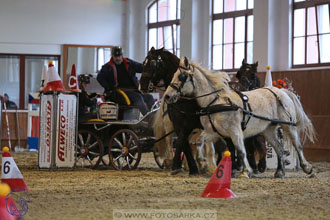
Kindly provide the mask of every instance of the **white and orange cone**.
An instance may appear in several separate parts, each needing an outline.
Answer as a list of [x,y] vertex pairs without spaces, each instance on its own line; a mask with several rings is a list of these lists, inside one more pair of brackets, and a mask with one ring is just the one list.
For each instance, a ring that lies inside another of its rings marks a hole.
[[71,73],[68,84],[69,90],[72,91],[81,92],[81,90],[79,88],[76,72],[76,67],[74,63],[72,66],[72,68]]
[[48,69],[47,74],[47,83],[45,87],[41,90],[39,91],[41,92],[58,91],[65,91],[65,89],[60,77],[56,70],[54,66],[53,61],[49,61]]
[[269,65],[267,65],[267,67],[265,68],[267,68],[265,80],[265,87],[268,86],[272,86],[272,79],[271,70],[269,69],[271,69]]
[[10,186],[6,183],[0,183],[0,219],[3,220],[13,220],[17,219],[16,216],[11,215],[8,211],[7,208],[8,203],[12,203],[15,201],[9,196],[8,196],[11,191]]
[[24,191],[24,190],[28,192],[29,190],[20,171],[17,166],[14,160],[9,151],[9,147],[4,147],[2,150],[2,170],[1,175],[2,179],[1,181],[8,184],[12,190],[17,192]]

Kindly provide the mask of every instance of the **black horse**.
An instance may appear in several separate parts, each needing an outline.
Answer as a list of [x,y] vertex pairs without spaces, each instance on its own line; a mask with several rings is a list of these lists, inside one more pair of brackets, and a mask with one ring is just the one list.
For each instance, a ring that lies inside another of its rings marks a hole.
[[[175,147],[176,147],[176,152],[174,157],[172,169],[174,174],[180,170],[182,165],[180,156],[182,151],[185,153],[188,163],[190,171],[190,174],[197,174],[198,170],[190,149],[188,137],[195,128],[202,128],[199,116],[195,114],[200,108],[195,99],[188,100],[184,99],[180,99],[177,103],[168,105],[168,113],[173,125],[175,131],[178,137]],[[179,58],[163,48],[158,50],[151,48],[143,64],[143,72],[140,81],[140,91],[147,92],[152,90],[154,86],[167,88],[171,81],[174,74],[179,66]],[[240,70],[238,71],[239,79],[243,79],[243,83],[233,83],[232,86],[241,90],[248,89],[251,87],[251,80],[255,78],[250,76],[245,79],[244,78],[247,76],[246,72],[256,70],[257,64],[246,64],[243,59],[243,64]],[[254,154],[254,147],[248,147],[247,152],[249,156],[248,159],[253,169],[257,169]],[[226,139],[229,148],[232,152],[233,160],[234,161],[233,166],[234,169],[239,169],[240,160],[235,163],[236,160],[234,151],[234,147],[230,139]],[[215,148],[219,156],[217,163],[220,161],[222,151],[226,148],[222,141],[218,141],[215,145]],[[265,167],[259,170],[264,171]]]
[[[181,155],[183,151],[186,157],[191,175],[195,175],[198,174],[198,168],[193,156],[189,143],[189,134],[196,128],[202,128],[199,117],[194,113],[200,108],[195,100],[189,100],[181,99],[176,103],[167,105],[167,110],[169,117],[172,122],[175,132],[178,138],[175,144],[176,151],[173,159],[172,174],[175,174],[181,171],[182,166]],[[147,92],[151,90],[150,82],[155,86],[163,86],[166,88],[170,84],[171,80],[179,65],[179,58],[168,51],[163,49],[164,48],[157,50],[152,47],[143,63],[143,72],[140,81],[140,90],[143,92]],[[158,83],[164,83],[161,85]]]

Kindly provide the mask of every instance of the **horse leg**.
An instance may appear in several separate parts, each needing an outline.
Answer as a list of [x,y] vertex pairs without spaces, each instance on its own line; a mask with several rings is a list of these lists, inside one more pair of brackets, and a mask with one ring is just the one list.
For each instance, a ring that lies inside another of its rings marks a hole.
[[209,141],[205,143],[205,147],[207,160],[208,164],[208,174],[212,175],[216,169],[217,167],[217,165],[215,159],[215,148],[213,142],[209,142]]
[[283,126],[283,134],[285,135],[289,135],[290,139],[298,154],[299,162],[300,160],[300,165],[305,173],[307,174],[311,174],[313,170],[312,167],[312,165],[306,160],[304,156],[302,147],[299,136],[297,130],[297,128],[292,126]]
[[[172,139],[174,135],[172,134],[165,138],[166,148],[166,157],[164,161],[164,165],[166,169],[170,169],[173,163],[173,152]],[[163,118],[164,127],[166,132],[164,135],[169,133],[170,132],[174,130],[173,124],[168,115],[167,113]]]
[[181,153],[183,152],[182,141],[183,143],[183,138],[181,134],[178,134],[178,137],[175,143],[175,153],[173,159],[172,170],[171,174],[174,175],[179,173],[182,172],[182,166]]
[[249,164],[246,156],[246,152],[244,144],[243,135],[241,131],[239,135],[238,132],[231,137],[231,138],[234,145],[236,147],[238,159],[240,159],[243,163],[243,167],[242,174],[238,177],[242,177],[249,178],[249,176],[252,172],[252,170]]
[[257,135],[255,140],[256,146],[260,156],[258,164],[258,171],[262,173],[265,171],[266,167],[266,158],[267,152],[265,140],[264,136],[260,135]]
[[274,175],[275,178],[284,178],[285,176],[285,166],[283,156],[283,147],[282,143],[279,139],[277,135],[277,127],[275,126],[269,126],[264,132],[263,134],[267,142],[272,145],[277,155],[278,163],[277,169]]
[[255,137],[251,137],[246,139],[245,140],[245,145],[247,156],[248,161],[252,169],[254,174],[258,174],[257,163],[256,165],[255,155],[256,145],[255,147],[254,141]]
[[205,144],[205,142],[203,141],[200,146],[197,147],[196,160],[199,170],[201,173],[205,173],[207,172],[209,168],[207,167],[209,167],[207,161],[207,159],[205,157],[206,153],[204,148]]
[[189,174],[192,175],[196,175],[200,172],[198,172],[198,168],[195,160],[193,156],[192,151],[190,147],[188,138],[189,134],[190,133],[183,135],[183,143],[182,141],[183,146],[183,150],[184,154],[186,157],[188,163],[189,169]]
[[[154,136],[159,139],[165,135],[173,130],[173,125],[169,118],[168,114],[166,114],[163,118],[163,108],[160,108],[160,109],[155,115],[153,124]],[[173,157],[171,139],[173,135],[169,135],[164,139],[160,140],[159,142],[155,143],[155,148],[157,149],[159,156],[163,161],[164,159],[164,165],[166,169],[170,169],[172,165],[173,159]]]

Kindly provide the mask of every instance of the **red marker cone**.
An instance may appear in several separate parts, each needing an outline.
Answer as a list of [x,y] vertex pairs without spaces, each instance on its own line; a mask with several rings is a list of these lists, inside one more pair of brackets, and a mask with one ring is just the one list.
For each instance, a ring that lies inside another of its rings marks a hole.
[[8,204],[9,204],[15,201],[9,196],[8,196],[11,191],[10,187],[8,184],[4,183],[0,183],[0,219],[3,220],[13,220],[17,219],[16,216],[11,215],[7,209]]
[[74,63],[72,66],[72,68],[71,73],[68,84],[69,90],[72,91],[81,92],[81,90],[79,88],[76,72],[76,67]]
[[29,190],[20,171],[17,166],[13,158],[9,152],[9,148],[4,146],[2,156],[2,170],[1,174],[2,180],[3,183],[7,183],[13,191],[19,192],[20,191],[29,191]]
[[224,156],[218,166],[207,185],[202,194],[201,197],[218,198],[234,198],[237,196],[231,191],[230,187],[231,181],[231,173],[232,163],[229,151],[225,151]]
[[49,61],[48,69],[47,74],[47,85],[39,92],[56,91],[64,91],[65,89],[63,84],[58,73],[57,72],[53,64],[53,61]]

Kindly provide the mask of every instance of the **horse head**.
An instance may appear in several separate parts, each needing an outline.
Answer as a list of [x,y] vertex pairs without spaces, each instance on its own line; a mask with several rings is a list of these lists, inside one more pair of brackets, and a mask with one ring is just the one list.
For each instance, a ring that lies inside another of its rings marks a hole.
[[[171,80],[174,73],[177,69],[179,65],[179,58],[173,54],[163,48],[156,50],[153,46],[149,52],[143,63],[143,68],[142,75],[140,81],[140,90],[143,92],[153,91],[153,86],[159,87],[163,87],[163,86],[167,87],[170,83]],[[159,85],[161,81],[163,81],[163,85]]]
[[235,76],[239,79],[239,83],[240,83],[242,87],[242,91],[247,91],[261,87],[260,86],[260,81],[257,75],[257,72],[258,62],[251,64],[246,63],[244,59],[243,58],[242,65]]
[[176,72],[174,74],[172,78],[172,80],[164,95],[164,100],[168,103],[173,103],[177,102],[179,96],[192,96],[195,88],[192,76],[192,71],[194,67],[191,66],[187,57],[184,57],[180,59],[180,63],[178,68]]

